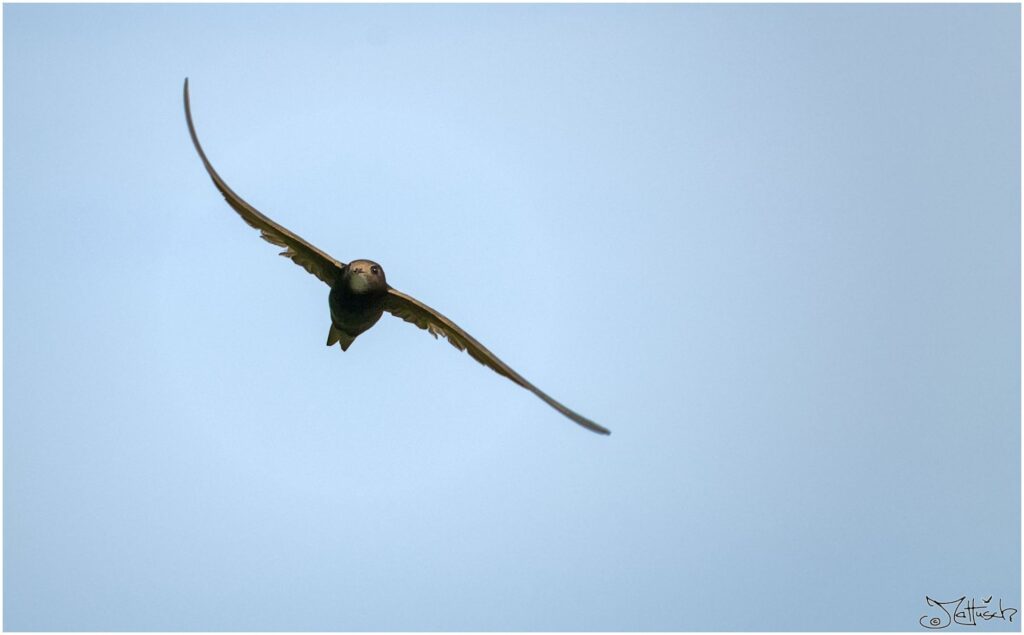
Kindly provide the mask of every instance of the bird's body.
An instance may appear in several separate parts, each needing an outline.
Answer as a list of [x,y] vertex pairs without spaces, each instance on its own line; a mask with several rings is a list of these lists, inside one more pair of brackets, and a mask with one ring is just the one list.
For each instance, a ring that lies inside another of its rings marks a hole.
[[326,345],[331,346],[337,341],[343,350],[347,350],[356,337],[371,328],[382,316],[387,295],[387,286],[382,266],[372,261],[366,260],[357,260],[349,264],[340,279],[332,285],[329,297],[331,324]]
[[343,351],[347,350],[356,338],[376,324],[385,311],[427,331],[436,337],[443,336],[459,350],[464,350],[477,361],[531,392],[574,422],[594,432],[607,435],[608,430],[566,407],[546,394],[513,370],[479,342],[445,316],[412,297],[393,288],[387,283],[383,269],[378,263],[368,260],[356,260],[346,264],[335,259],[261,213],[234,192],[222,179],[209,161],[199,142],[192,120],[189,99],[187,78],[184,87],[185,115],[192,141],[211,179],[226,201],[246,223],[259,230],[266,241],[285,248],[281,253],[327,284],[331,288],[328,296],[331,322],[327,340],[328,347],[338,343]]

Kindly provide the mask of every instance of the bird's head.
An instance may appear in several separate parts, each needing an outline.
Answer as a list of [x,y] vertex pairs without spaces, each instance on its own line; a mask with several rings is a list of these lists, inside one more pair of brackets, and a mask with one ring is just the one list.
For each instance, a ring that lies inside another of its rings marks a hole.
[[359,294],[379,293],[388,289],[383,268],[375,262],[368,260],[355,260],[347,265],[344,272],[344,281],[347,287],[352,293]]

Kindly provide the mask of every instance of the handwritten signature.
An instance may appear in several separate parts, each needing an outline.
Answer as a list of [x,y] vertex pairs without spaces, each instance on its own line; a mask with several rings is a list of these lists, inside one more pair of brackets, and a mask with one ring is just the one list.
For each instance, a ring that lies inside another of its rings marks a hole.
[[919,623],[925,628],[933,630],[943,629],[953,624],[964,626],[976,626],[979,618],[985,622],[996,619],[1012,622],[1017,613],[1017,609],[1003,606],[1002,599],[998,599],[998,610],[991,606],[992,596],[983,599],[980,605],[976,603],[976,599],[963,596],[959,599],[941,602],[926,596],[927,605],[940,608],[943,613],[933,616],[925,615],[920,618]]

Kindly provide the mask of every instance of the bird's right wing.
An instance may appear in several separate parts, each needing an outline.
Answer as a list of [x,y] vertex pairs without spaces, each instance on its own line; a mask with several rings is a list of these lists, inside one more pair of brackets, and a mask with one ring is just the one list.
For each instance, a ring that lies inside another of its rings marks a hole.
[[336,260],[295,234],[271,220],[241,198],[224,182],[208,160],[199,142],[191,117],[188,82],[187,77],[184,86],[184,102],[186,118],[190,134],[195,147],[212,181],[228,203],[241,217],[247,223],[260,231],[263,239],[275,245],[286,248],[280,255],[287,257],[332,287],[344,268],[344,263]]
[[384,309],[390,313],[427,331],[436,337],[440,334],[459,350],[464,350],[477,361],[524,388],[532,392],[552,407],[576,423],[598,434],[609,435],[610,431],[568,408],[536,387],[503,362],[495,355],[452,321],[433,309],[410,296],[389,287],[387,296],[384,303]]

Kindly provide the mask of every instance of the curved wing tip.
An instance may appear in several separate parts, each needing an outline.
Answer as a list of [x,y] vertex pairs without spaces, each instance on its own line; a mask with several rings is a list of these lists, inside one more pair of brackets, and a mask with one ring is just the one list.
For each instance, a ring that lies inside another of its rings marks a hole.
[[572,417],[568,417],[582,427],[594,433],[606,436],[610,436],[611,432],[610,430],[588,419],[581,417],[579,419]]

